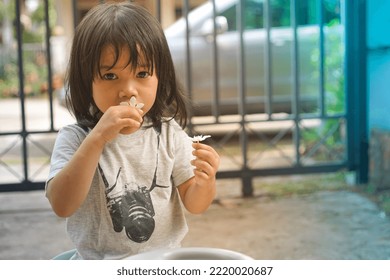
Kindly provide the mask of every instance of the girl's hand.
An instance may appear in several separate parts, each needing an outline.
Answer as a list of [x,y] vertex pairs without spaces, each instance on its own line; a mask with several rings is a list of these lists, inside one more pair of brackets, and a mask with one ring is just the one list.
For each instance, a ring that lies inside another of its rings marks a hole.
[[100,136],[103,141],[107,143],[116,138],[120,134],[129,134],[133,133],[139,129],[142,124],[143,120],[142,116],[143,112],[141,109],[133,107],[119,105],[110,107],[106,110],[101,118],[97,124],[90,133],[95,133]]
[[178,188],[181,199],[186,209],[191,213],[195,214],[204,212],[210,205],[215,197],[216,189],[216,175],[220,162],[220,158],[217,152],[212,147],[197,142],[191,145],[194,149],[193,154],[196,158],[190,162],[195,167],[194,172],[195,176],[183,183]]
[[190,162],[195,167],[194,171],[195,179],[197,185],[204,186],[211,186],[215,185],[216,175],[220,162],[220,158],[218,154],[212,147],[205,144],[199,143],[193,143],[192,145],[194,149],[193,154],[196,158]]

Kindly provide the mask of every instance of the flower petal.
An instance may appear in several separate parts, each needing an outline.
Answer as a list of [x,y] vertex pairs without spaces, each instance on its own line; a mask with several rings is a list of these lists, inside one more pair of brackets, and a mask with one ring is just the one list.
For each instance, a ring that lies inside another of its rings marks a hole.
[[129,101],[130,105],[130,106],[135,107],[136,105],[136,99],[133,95],[130,99],[130,103]]
[[195,136],[191,138],[193,142],[199,142],[204,140],[212,136],[210,135],[203,135],[205,136],[201,135],[197,135],[199,136]]

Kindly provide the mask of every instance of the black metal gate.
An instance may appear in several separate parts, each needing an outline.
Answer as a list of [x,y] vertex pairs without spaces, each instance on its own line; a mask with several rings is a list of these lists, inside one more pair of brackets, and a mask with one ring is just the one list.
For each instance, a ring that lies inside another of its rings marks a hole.
[[[51,146],[47,145],[49,138],[44,136],[49,135],[55,137],[53,102],[53,90],[52,79],[47,78],[52,76],[51,63],[48,0],[43,4],[45,36],[43,43],[39,44],[23,44],[22,9],[22,1],[3,1],[3,30],[8,22],[14,23],[16,48],[3,37],[1,48],[1,71],[2,95],[0,101],[2,113],[0,131],[0,191],[19,191],[40,189],[44,188],[44,181],[42,175],[48,164],[51,152]],[[38,125],[34,130],[33,120],[34,116],[29,109],[48,111],[47,120],[45,129]],[[36,104],[28,94],[35,95],[41,90],[46,91],[45,102]],[[32,73],[30,68],[35,66],[44,72],[45,76],[39,76],[37,71]],[[11,79],[16,79],[17,83],[6,84]],[[7,14],[13,10],[14,14]],[[31,108],[38,105],[40,108]],[[42,105],[48,105],[44,109]]]
[[[172,42],[177,34],[166,35],[172,46],[183,46],[172,51],[176,65],[189,94],[195,105],[189,127],[189,134],[212,134],[211,142],[221,154],[222,163],[218,179],[241,178],[243,196],[249,196],[253,194],[252,179],[261,176],[326,172],[333,172],[341,169],[356,171],[359,182],[367,181],[367,137],[364,82],[366,78],[364,65],[356,68],[357,63],[364,60],[365,35],[357,30],[365,30],[365,1],[319,1],[275,0],[209,1],[202,14],[211,14],[210,19],[198,25],[193,19],[189,0],[182,2],[185,31],[177,41]],[[47,110],[46,127],[37,129],[28,123],[35,117],[30,114],[26,104],[32,107],[37,98],[27,97],[25,81],[32,78],[26,76],[26,46],[23,42],[20,1],[16,1],[15,9],[16,19],[17,63],[19,81],[17,94],[19,98],[7,99],[0,99],[0,106],[10,111],[17,103],[19,112],[17,122],[7,113],[1,114],[0,141],[0,191],[13,191],[42,189],[48,169],[52,144],[58,128],[55,121],[56,113],[53,92],[50,48],[49,13],[49,0],[43,1],[46,28],[44,44],[39,54],[44,54],[47,86],[47,94],[40,98],[38,110]],[[156,1],[157,13],[160,18],[161,2]],[[4,75],[4,60],[11,61],[9,57],[2,56],[3,69],[0,73]],[[184,61],[178,61],[179,57],[185,57]],[[232,70],[235,76],[230,78]]]

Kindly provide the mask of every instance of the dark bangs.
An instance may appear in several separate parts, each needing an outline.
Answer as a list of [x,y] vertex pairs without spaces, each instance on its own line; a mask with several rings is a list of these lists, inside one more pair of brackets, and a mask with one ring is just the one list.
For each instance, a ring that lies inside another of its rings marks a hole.
[[96,38],[91,38],[92,42],[96,42],[96,53],[92,53],[93,60],[91,65],[93,66],[91,74],[95,77],[99,74],[101,77],[100,68],[100,60],[101,54],[105,47],[112,47],[114,51],[114,60],[111,68],[115,66],[121,54],[122,49],[125,48],[130,52],[129,60],[126,66],[130,65],[132,70],[134,70],[141,65],[147,68],[149,72],[153,75],[156,61],[155,43],[151,34],[156,34],[156,30],[154,30],[144,16],[140,16],[139,12],[135,12],[131,9],[126,10],[124,9],[118,9],[114,5],[111,9],[107,11],[108,15],[102,18],[95,27],[95,34]]

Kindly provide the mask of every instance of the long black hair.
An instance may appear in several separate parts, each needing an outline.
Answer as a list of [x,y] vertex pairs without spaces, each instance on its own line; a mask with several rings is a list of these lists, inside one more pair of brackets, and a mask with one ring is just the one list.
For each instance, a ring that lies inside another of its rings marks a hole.
[[165,118],[175,118],[184,128],[187,121],[187,102],[181,86],[176,77],[173,62],[165,36],[160,24],[146,9],[136,4],[127,2],[120,3],[100,4],[90,10],[78,26],[75,31],[66,78],[67,90],[67,102],[69,110],[73,114],[80,125],[92,128],[96,125],[102,115],[93,100],[92,89],[93,79],[100,75],[100,59],[103,48],[110,46],[114,48],[115,56],[113,67],[118,59],[123,48],[128,48],[130,55],[128,64],[135,70],[142,57],[142,62],[146,64],[151,72],[157,74],[158,84],[155,103],[146,115],[151,119],[153,126],[158,127]]

